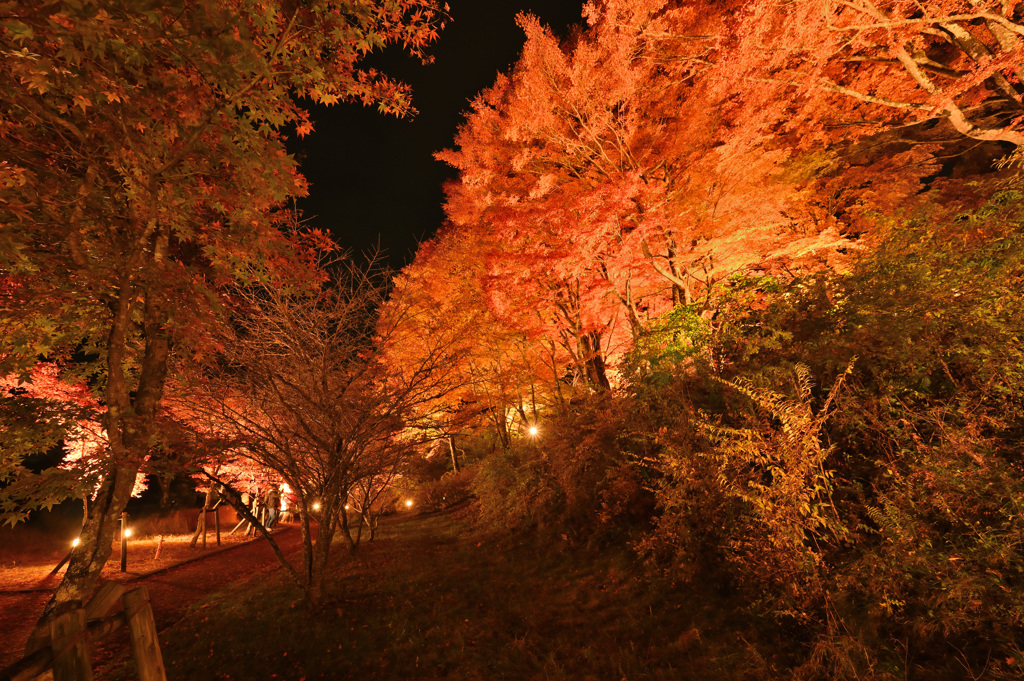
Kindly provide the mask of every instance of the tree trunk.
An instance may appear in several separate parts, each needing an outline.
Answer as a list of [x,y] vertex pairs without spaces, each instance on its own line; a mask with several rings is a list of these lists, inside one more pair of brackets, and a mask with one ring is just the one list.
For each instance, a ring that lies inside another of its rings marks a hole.
[[103,478],[64,577],[45,607],[29,640],[28,649],[32,650],[49,629],[49,624],[55,617],[79,607],[95,588],[101,572],[111,553],[113,538],[118,529],[118,522],[131,495],[137,474],[148,451],[166,375],[170,344],[162,325],[166,316],[154,296],[145,290],[142,330],[143,350],[136,389],[131,391],[125,369],[128,359],[128,344],[135,304],[140,292],[132,278],[138,274],[132,269],[122,275],[119,292],[114,305],[107,345],[106,427],[109,451],[108,469]]
[[190,542],[190,548],[195,548],[197,542],[201,533],[204,540],[204,547],[205,549],[206,517],[211,506],[215,488],[211,485],[205,496],[204,503],[199,516],[196,529]]
[[354,552],[357,549],[360,542],[364,521],[363,512],[358,513],[359,523],[356,531],[356,535],[353,538],[351,527],[348,520],[348,514],[346,509],[342,508],[338,515],[341,528],[350,546],[350,552]]
[[79,607],[94,590],[100,573],[112,553],[114,536],[119,529],[121,516],[133,489],[137,468],[112,468],[104,477],[81,531],[79,544],[73,549],[67,570],[61,582],[48,602],[27,644],[26,652],[34,652],[49,633],[49,622],[63,614]]
[[447,438],[447,442],[450,450],[450,454],[452,462],[453,470],[456,474],[460,472],[457,452],[454,441],[454,434],[449,434]]
[[[336,524],[335,520],[339,515],[337,510],[330,508],[330,503],[322,502],[324,511],[319,524],[317,537],[312,552],[312,560],[308,567],[309,582],[305,592],[310,607],[317,608],[323,603],[326,596],[325,585],[327,572],[330,560],[330,550]],[[344,518],[344,511],[342,507],[340,516]]]
[[585,366],[588,380],[592,386],[604,390],[610,390],[610,383],[607,377],[606,368],[602,352],[600,334],[595,331],[582,336],[581,341]]
[[511,445],[511,441],[507,426],[506,414],[502,409],[500,414],[492,407],[492,419],[495,425],[498,439],[504,450],[508,450]]
[[305,506],[302,506],[300,516],[300,533],[302,545],[303,557],[303,571],[300,586],[304,589],[308,588],[311,578],[309,571],[309,567],[312,563],[312,540],[310,524],[310,517]]
[[[294,567],[287,559],[273,538],[263,525],[258,523],[254,510],[249,508],[243,503],[241,494],[227,483],[207,473],[207,477],[222,488],[221,500],[225,500],[238,514],[261,532],[268,541],[275,555],[295,584],[301,588],[305,588],[306,583],[296,571]],[[303,526],[303,540],[306,545],[308,538],[308,526]]]
[[160,476],[159,482],[161,489],[159,504],[159,508],[162,514],[170,510],[171,504],[171,490],[175,474],[170,472]]
[[376,531],[378,527],[380,517],[383,512],[382,508],[375,513],[371,512],[370,524],[369,526],[370,534],[369,538],[371,542],[375,539]]

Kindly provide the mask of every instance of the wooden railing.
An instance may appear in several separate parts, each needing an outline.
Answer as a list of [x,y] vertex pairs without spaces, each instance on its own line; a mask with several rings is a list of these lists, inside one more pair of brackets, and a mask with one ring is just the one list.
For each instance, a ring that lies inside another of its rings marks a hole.
[[[140,681],[167,681],[147,588],[143,586],[127,591],[122,584],[106,581],[83,608],[66,613],[51,622],[49,639],[41,641],[37,649],[0,672],[0,681],[30,681],[52,670],[53,681],[93,681],[91,661],[91,644],[127,624],[133,657]],[[106,615],[120,599],[124,610],[110,616]]]

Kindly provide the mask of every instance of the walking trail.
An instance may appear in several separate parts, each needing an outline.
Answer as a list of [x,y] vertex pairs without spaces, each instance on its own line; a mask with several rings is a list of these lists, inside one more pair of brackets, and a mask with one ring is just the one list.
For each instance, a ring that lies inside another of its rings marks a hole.
[[[188,612],[190,605],[200,598],[215,591],[240,578],[280,569],[281,565],[266,540],[259,539],[191,561],[166,568],[148,575],[134,575],[126,572],[123,580],[128,588],[144,585],[148,588],[158,631],[162,631],[176,622]],[[48,591],[0,593],[0,670],[21,657],[30,632],[50,595]],[[281,530],[275,532],[275,539],[287,557],[301,548],[301,536],[297,525],[284,525]],[[102,658],[107,649],[120,645],[119,636],[125,635],[122,629],[114,635],[109,643],[102,646],[97,656]]]

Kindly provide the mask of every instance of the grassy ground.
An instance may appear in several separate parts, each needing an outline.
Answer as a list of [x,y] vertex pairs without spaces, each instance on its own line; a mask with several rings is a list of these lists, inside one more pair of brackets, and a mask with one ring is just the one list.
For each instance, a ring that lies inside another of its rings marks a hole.
[[[708,635],[721,624],[722,614],[669,584],[640,579],[628,553],[578,551],[555,546],[538,553],[535,542],[479,537],[458,515],[392,518],[376,542],[364,545],[354,557],[339,549],[337,589],[328,608],[311,615],[297,592],[280,579],[237,583],[197,605],[182,622],[160,633],[169,679],[312,679],[323,678],[394,679],[737,679],[770,677],[771,665],[735,635]],[[129,677],[124,668],[105,670],[100,676]]]

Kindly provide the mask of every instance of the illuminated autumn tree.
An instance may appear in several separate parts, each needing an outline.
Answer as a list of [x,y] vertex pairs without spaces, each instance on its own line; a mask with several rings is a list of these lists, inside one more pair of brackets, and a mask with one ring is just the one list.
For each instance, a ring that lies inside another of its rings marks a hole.
[[364,530],[368,531],[370,541],[375,538],[380,518],[384,512],[394,508],[398,494],[395,483],[402,479],[404,468],[415,455],[414,446],[418,442],[397,435],[364,452],[366,475],[355,481],[350,490],[347,503],[339,510],[341,531],[353,550],[360,544]]
[[[969,132],[979,140],[1015,141],[1015,8],[1003,9],[999,19],[981,3],[961,17],[953,3],[916,15],[910,5],[888,3],[886,23],[861,26],[849,18],[874,12],[868,3],[762,3],[680,4],[659,0],[617,0],[586,5],[587,28],[562,41],[529,15],[518,18],[527,38],[520,61],[477,98],[456,138],[457,148],[437,155],[461,173],[448,188],[447,213],[462,241],[480,244],[472,252],[485,263],[479,279],[495,318],[508,329],[557,344],[561,362],[592,387],[608,387],[611,368],[643,327],[673,306],[695,306],[706,318],[713,315],[715,292],[733,276],[793,275],[825,268],[844,269],[851,253],[872,243],[871,211],[891,211],[920,202],[922,189],[940,173],[943,155],[963,152],[937,137],[892,132],[912,110],[925,119],[983,116]],[[900,40],[933,43],[936,26],[960,53],[972,44],[976,58],[966,59],[948,89],[985,102],[985,111],[1006,110],[1002,118],[953,102],[936,109],[925,80],[899,58]],[[911,108],[885,107],[855,94],[873,89],[916,102]],[[894,56],[884,57],[871,35],[898,26],[886,44]],[[981,58],[981,19],[993,25],[988,58]]]
[[735,28],[731,8],[680,8],[655,0],[587,5],[588,30],[561,42],[532,17],[519,17],[527,39],[517,66],[478,97],[456,139],[458,148],[437,155],[460,171],[460,179],[448,187],[447,214],[464,239],[485,244],[483,283],[496,316],[509,328],[554,342],[582,384],[608,388],[610,359],[621,355],[647,321],[674,305],[690,305],[706,299],[716,282],[755,269],[819,267],[848,243],[833,223],[797,221],[793,206],[802,204],[801,175],[790,168],[791,152],[766,133],[787,114],[787,102],[747,106],[742,78],[730,90],[712,67]]
[[[87,517],[91,501],[101,486],[106,467],[108,445],[103,423],[103,409],[85,383],[62,375],[58,367],[50,363],[38,363],[22,376],[8,375],[0,378],[0,421],[4,434],[3,462],[0,473],[7,492],[0,499],[0,509],[7,523],[13,524],[29,516],[26,506],[38,505],[48,508],[68,498],[82,499]],[[41,474],[32,472],[19,464],[25,457],[38,452],[58,448],[64,453],[59,465]],[[146,489],[145,476],[141,472],[136,477],[131,496],[138,496]]]
[[802,96],[789,126],[801,128],[809,141],[833,138],[837,122],[840,134],[873,132],[888,126],[907,125],[927,120],[947,122],[952,131],[981,142],[1003,142],[1018,146],[1024,143],[1024,121],[1021,104],[1024,93],[1024,12],[1019,3],[994,0],[933,0],[924,4],[892,0],[803,0],[793,3],[747,3],[744,30],[720,65],[753,87],[780,86],[778,98],[794,93]]
[[[447,440],[451,454],[455,452],[452,440],[459,432],[475,430],[483,424],[492,429],[501,446],[508,448],[514,430],[536,420],[539,413],[565,403],[573,390],[562,379],[570,360],[555,342],[541,336],[532,337],[504,321],[513,310],[497,311],[494,288],[514,289],[512,282],[489,284],[487,259],[493,245],[464,230],[448,227],[420,248],[416,260],[396,277],[390,304],[408,309],[392,340],[385,348],[389,362],[397,366],[419,363],[433,349],[424,339],[448,339],[452,373],[448,387],[435,401],[422,405],[429,438]],[[527,322],[534,324],[537,311],[526,310]]]
[[59,3],[34,0],[0,3],[0,177],[2,237],[0,241],[0,373],[21,372],[39,356],[85,358],[104,414],[109,456],[103,482],[65,576],[44,612],[44,620],[87,596],[108,556],[116,522],[154,435],[169,358],[176,352],[207,354],[223,287],[245,271],[282,285],[309,278],[295,239],[281,229],[273,210],[285,200],[305,193],[305,184],[282,144],[282,134],[292,126],[303,135],[311,128],[297,97],[307,96],[317,102],[360,101],[399,115],[409,111],[408,90],[373,71],[358,68],[359,57],[388,43],[399,43],[416,55],[436,36],[434,3],[424,0],[378,3],[343,0],[228,2],[222,0]]
[[384,305],[385,283],[380,278],[349,263],[334,264],[332,280],[317,291],[298,292],[266,287],[247,288],[236,293],[239,304],[233,334],[222,337],[222,358],[193,389],[188,400],[235,443],[233,452],[280,477],[295,493],[304,549],[301,568],[293,566],[278,550],[277,554],[311,604],[319,604],[323,598],[333,542],[339,529],[348,530],[344,508],[351,496],[371,505],[381,493],[381,483],[391,481],[422,429],[419,422],[431,416],[424,406],[435,403],[448,388],[453,364],[445,337],[422,339],[431,350],[400,366],[389,364],[382,349],[391,343],[409,308],[401,304]]

